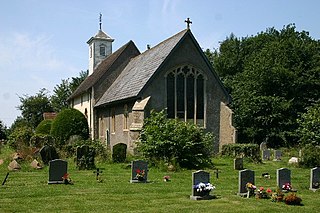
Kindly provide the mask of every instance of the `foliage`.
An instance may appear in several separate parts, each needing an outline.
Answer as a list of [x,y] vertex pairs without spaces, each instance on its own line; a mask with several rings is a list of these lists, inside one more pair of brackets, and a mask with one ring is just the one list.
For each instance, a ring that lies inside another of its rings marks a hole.
[[161,162],[161,161],[172,164],[175,162],[180,166],[184,168],[197,168],[210,165],[210,156],[213,145],[213,135],[209,133],[205,133],[202,129],[195,125],[172,119],[167,119],[165,114],[163,111],[159,112],[152,111],[150,116],[146,119],[140,135],[140,140],[138,144],[138,150],[151,162],[157,164]]
[[54,139],[51,135],[45,134],[41,134],[37,133],[31,137],[30,140],[30,145],[34,147],[40,148],[44,146],[45,145],[53,145],[54,143]]
[[115,145],[114,144],[112,151],[112,158],[113,162],[120,163],[121,163],[125,162],[126,158],[127,149],[127,145],[123,143],[119,143]]
[[301,118],[299,119],[298,120],[299,126],[298,131],[300,138],[301,144],[306,145],[306,144],[310,144],[314,146],[318,145],[319,147],[320,143],[320,103],[318,103],[308,108],[306,113],[302,114]]
[[302,149],[302,154],[301,159],[299,163],[299,165],[310,168],[318,166],[320,166],[320,157],[319,159],[320,153],[320,146],[315,146],[311,144],[306,144]]
[[0,119],[0,140],[5,140],[7,137],[7,128]]
[[71,93],[74,92],[85,79],[88,76],[89,72],[87,69],[86,71],[82,71],[80,72],[78,77],[72,77],[69,87],[70,87]]
[[8,138],[8,143],[12,148],[17,149],[18,149],[25,146],[29,146],[30,140],[31,138],[34,134],[32,128],[27,126],[22,126],[24,127],[19,127],[15,128]]
[[53,121],[51,120],[43,120],[43,122],[42,120],[36,128],[35,131],[36,134],[44,134],[48,135],[50,134],[51,126]]
[[286,204],[291,205],[301,205],[302,199],[296,195],[297,194],[292,192],[286,196],[284,200]]
[[235,143],[237,144],[227,144],[222,146],[221,155],[224,156],[230,156],[234,157],[241,156],[246,157],[254,161],[255,162],[261,162],[260,150],[259,145],[255,144],[239,144]]
[[43,119],[43,113],[46,112],[50,112],[54,111],[51,105],[49,96],[47,95],[48,91],[47,90],[43,88],[36,95],[32,96],[25,95],[23,96],[19,96],[19,98],[21,103],[18,107],[19,110],[21,110],[22,117],[30,124],[32,128],[36,128],[38,125]]
[[81,136],[84,140],[88,139],[89,135],[89,129],[88,125],[87,120],[83,114],[79,111],[75,109],[63,109],[57,116],[53,121],[50,134],[55,138],[57,146],[61,146],[65,145],[67,140],[73,135],[77,135]]
[[241,143],[260,143],[268,138],[268,147],[290,146],[298,144],[298,137],[295,132],[298,126],[296,121],[299,115],[304,112],[307,107],[319,100],[320,96],[320,42],[311,38],[308,33],[304,31],[300,32],[296,31],[295,25],[291,24],[280,30],[271,28],[254,36],[237,39],[233,34],[221,43],[219,50],[212,52],[213,56],[207,53],[211,58],[214,68],[217,72],[233,98],[231,106],[234,112],[234,123],[238,131],[238,141]]

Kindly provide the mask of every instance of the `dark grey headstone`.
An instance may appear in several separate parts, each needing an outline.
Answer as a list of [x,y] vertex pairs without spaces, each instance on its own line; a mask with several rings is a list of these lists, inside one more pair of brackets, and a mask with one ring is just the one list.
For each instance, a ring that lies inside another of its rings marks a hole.
[[235,158],[234,161],[234,169],[237,170],[242,170],[243,168],[243,158]]
[[56,150],[53,146],[46,145],[41,148],[40,153],[42,160],[45,165],[48,165],[49,161],[56,159],[59,159],[59,156]]
[[64,183],[63,178],[62,178],[67,172],[67,168],[68,164],[67,161],[65,161],[60,159],[56,159],[49,162],[49,179],[48,184],[63,183]]
[[265,150],[263,150],[262,153],[262,160],[270,160],[271,153],[269,149]]
[[277,169],[277,186],[281,189],[283,185],[288,183],[291,184],[291,170],[290,170],[286,168],[279,168],[281,169]]
[[254,171],[246,169],[244,170],[239,171],[239,183],[238,194],[241,195],[247,194],[247,190],[246,185],[248,183],[252,183],[254,186],[255,182],[255,176]]
[[203,183],[205,184],[210,183],[210,174],[207,172],[200,170],[196,172],[193,172],[192,175],[192,194],[190,197],[190,199],[195,200],[197,200],[209,198],[209,195],[210,191],[206,191],[198,192],[196,188],[195,188],[199,183]]
[[83,145],[79,147],[77,147],[76,154],[77,155],[76,158],[77,167],[80,169],[95,169],[95,161],[94,163],[95,157],[95,149],[92,147],[87,146],[89,145]]
[[282,157],[282,153],[281,150],[274,150],[274,161],[280,161]]
[[320,167],[314,167],[316,168],[312,168],[310,172],[310,190],[316,191],[319,190],[320,186]]
[[146,161],[140,160],[135,160],[137,161],[132,161],[131,170],[132,170],[131,174],[131,178],[130,182],[133,183],[145,183],[147,182],[148,170],[148,163]]

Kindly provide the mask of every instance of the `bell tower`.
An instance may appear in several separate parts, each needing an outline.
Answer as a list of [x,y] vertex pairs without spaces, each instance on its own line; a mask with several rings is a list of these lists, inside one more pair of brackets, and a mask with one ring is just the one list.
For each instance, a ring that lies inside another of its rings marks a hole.
[[112,42],[115,40],[112,38],[104,32],[103,33],[102,26],[102,15],[100,12],[99,21],[99,30],[97,34],[93,37],[92,37],[86,42],[89,46],[89,75],[91,75],[98,64],[99,64],[108,56],[112,53]]

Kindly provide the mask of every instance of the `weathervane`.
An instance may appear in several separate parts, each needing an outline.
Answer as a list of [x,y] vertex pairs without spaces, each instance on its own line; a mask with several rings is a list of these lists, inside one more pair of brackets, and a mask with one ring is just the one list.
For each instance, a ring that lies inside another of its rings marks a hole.
[[190,24],[192,24],[192,21],[190,21],[190,18],[188,18],[184,21],[187,23],[187,29],[190,29]]
[[101,29],[102,31],[102,13],[100,13],[99,20],[100,31]]

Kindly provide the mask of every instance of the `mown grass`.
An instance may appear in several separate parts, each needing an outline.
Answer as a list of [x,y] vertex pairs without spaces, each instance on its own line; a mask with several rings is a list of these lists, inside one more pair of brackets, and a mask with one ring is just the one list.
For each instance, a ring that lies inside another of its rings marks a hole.
[[[21,171],[11,172],[5,185],[0,187],[0,212],[318,212],[320,207],[319,192],[313,192],[309,190],[310,169],[305,169],[286,165],[288,155],[280,162],[269,161],[262,164],[257,164],[245,161],[245,167],[255,171],[257,186],[276,188],[276,169],[286,167],[292,170],[292,183],[294,188],[298,189],[298,196],[302,198],[303,206],[289,206],[283,203],[274,203],[269,200],[260,200],[253,198],[247,199],[236,195],[238,187],[238,171],[233,170],[233,158],[215,158],[214,163],[221,172],[217,180],[214,171],[209,169],[211,176],[211,182],[217,187],[213,193],[218,199],[206,201],[196,201],[190,200],[191,188],[191,169],[168,173],[155,168],[150,168],[148,178],[150,182],[145,184],[129,183],[130,177],[130,170],[126,164],[114,164],[100,163],[96,166],[104,169],[102,175],[103,183],[96,182],[94,171],[78,171],[70,158],[68,170],[75,185],[48,185],[48,166],[41,170],[33,170],[29,168],[28,163],[24,164]],[[0,165],[0,181],[2,182],[7,172],[7,167],[10,158],[6,157],[8,151],[2,150],[0,158],[5,160],[4,164]],[[265,179],[260,176],[265,172],[271,173],[271,179]],[[170,175],[172,182],[166,182],[162,180],[163,175]]]

